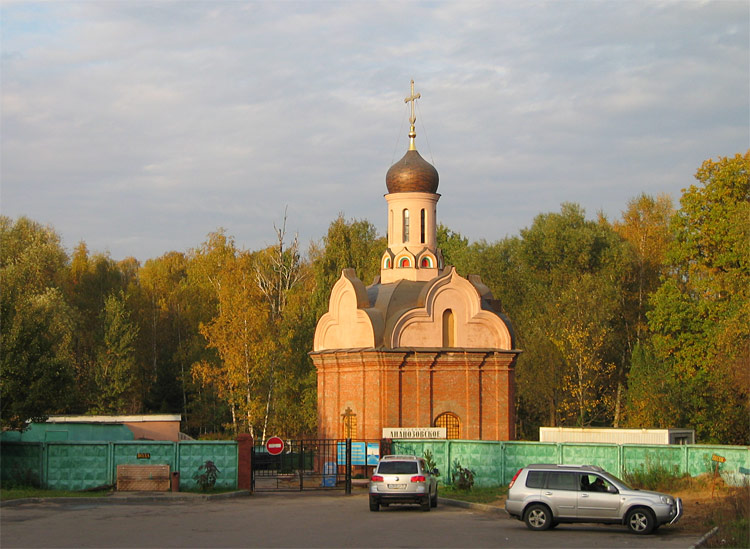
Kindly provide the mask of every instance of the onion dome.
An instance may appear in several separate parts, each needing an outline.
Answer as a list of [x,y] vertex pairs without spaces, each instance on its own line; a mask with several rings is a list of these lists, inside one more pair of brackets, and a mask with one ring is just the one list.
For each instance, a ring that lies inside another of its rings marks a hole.
[[436,168],[422,158],[416,149],[415,142],[416,135],[415,126],[416,117],[414,108],[417,99],[421,98],[421,94],[414,92],[414,80],[411,80],[411,95],[404,99],[406,103],[411,103],[410,130],[409,134],[410,142],[408,151],[400,160],[391,166],[386,175],[386,185],[389,193],[418,192],[436,193],[438,187],[439,177]]
[[412,192],[421,192],[436,193],[438,188],[439,178],[437,170],[430,163],[423,159],[419,153],[415,150],[408,150],[401,160],[391,166],[386,175],[386,185],[389,193]]

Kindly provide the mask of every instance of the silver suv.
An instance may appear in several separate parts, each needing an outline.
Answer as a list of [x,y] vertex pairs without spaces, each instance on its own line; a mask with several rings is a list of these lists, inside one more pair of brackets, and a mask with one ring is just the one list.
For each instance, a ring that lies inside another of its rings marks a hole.
[[663,524],[675,524],[682,515],[682,500],[662,493],[633,489],[621,480],[596,466],[539,464],[526,466],[517,472],[510,484],[506,504],[506,510],[510,516],[524,521],[531,530],[547,530],[562,522],[592,522],[627,525],[632,532],[639,534],[649,534]]
[[430,471],[424,459],[407,455],[388,455],[381,458],[369,482],[369,499],[370,511],[379,511],[380,505],[387,506],[393,503],[416,503],[421,505],[422,511],[430,511],[430,507],[436,507],[438,498],[437,477],[438,473],[437,469]]

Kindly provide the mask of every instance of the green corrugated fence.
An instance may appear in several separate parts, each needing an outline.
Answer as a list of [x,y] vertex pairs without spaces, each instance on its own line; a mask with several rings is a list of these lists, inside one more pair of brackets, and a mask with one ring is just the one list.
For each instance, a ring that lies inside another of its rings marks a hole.
[[426,450],[430,451],[439,470],[443,482],[450,483],[453,465],[456,460],[462,467],[470,469],[475,473],[475,485],[480,486],[495,486],[508,484],[519,468],[534,463],[581,464],[597,465],[618,476],[643,468],[647,470],[657,467],[673,471],[676,475],[687,474],[694,476],[713,471],[716,464],[711,457],[715,455],[726,458],[726,462],[719,464],[719,470],[725,482],[734,485],[750,482],[750,446],[694,445],[660,445],[494,441],[442,440],[393,440],[391,453],[423,456]]
[[169,465],[170,472],[180,472],[180,489],[189,490],[198,487],[194,477],[199,467],[209,460],[214,462],[219,471],[216,488],[237,488],[238,458],[236,441],[188,441],[182,442],[152,441],[87,442],[81,441],[51,442],[4,442],[0,446],[0,479],[4,485],[37,486],[50,489],[83,490],[116,483],[117,466],[122,464],[145,465]]

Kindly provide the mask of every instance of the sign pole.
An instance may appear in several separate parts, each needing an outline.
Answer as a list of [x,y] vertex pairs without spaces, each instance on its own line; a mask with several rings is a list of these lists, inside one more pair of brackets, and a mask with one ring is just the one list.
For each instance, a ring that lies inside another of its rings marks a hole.
[[713,477],[711,498],[713,499],[717,476],[718,476],[719,464],[726,462],[726,458],[715,454],[712,454],[712,461],[715,462],[715,468]]

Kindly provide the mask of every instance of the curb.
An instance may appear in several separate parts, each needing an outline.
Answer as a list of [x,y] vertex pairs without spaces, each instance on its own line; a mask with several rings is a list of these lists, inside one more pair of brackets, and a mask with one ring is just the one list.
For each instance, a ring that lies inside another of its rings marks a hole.
[[12,507],[27,504],[54,503],[62,505],[93,504],[121,505],[147,503],[164,503],[200,501],[211,501],[250,496],[252,492],[245,490],[215,494],[198,494],[186,493],[178,495],[159,495],[107,496],[94,498],[86,497],[54,497],[46,498],[40,497],[15,499],[0,502],[0,507]]
[[701,547],[712,537],[718,533],[719,527],[717,526],[705,534],[693,545],[688,549],[697,549]]

